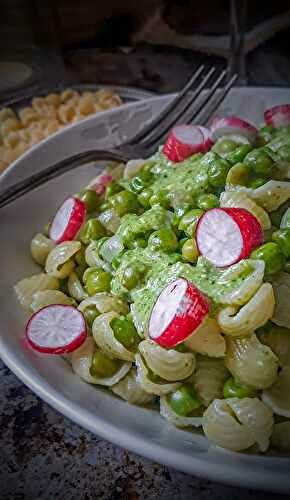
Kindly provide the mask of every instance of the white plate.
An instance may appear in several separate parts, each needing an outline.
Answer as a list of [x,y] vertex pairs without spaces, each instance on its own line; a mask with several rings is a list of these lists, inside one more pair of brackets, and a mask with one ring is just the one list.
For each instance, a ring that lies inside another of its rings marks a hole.
[[[85,166],[47,184],[2,210],[0,214],[0,232],[1,236],[0,255],[0,304],[1,322],[0,353],[3,360],[20,379],[43,399],[75,422],[106,439],[156,461],[192,474],[245,487],[285,492],[290,492],[290,459],[286,457],[253,455],[230,452],[211,445],[202,435],[176,429],[151,410],[130,406],[113,395],[84,383],[72,373],[70,367],[61,359],[40,356],[25,348],[22,343],[23,329],[25,318],[15,298],[12,286],[21,278],[38,270],[29,257],[29,243],[34,233],[43,227],[63,198],[86,183],[93,174],[91,166]],[[0,189],[72,153],[79,152],[95,146],[105,146],[114,144],[122,138],[135,133],[146,120],[162,109],[172,96],[151,98],[146,101],[127,105],[87,119],[58,133],[28,152],[7,169],[0,181]],[[233,89],[220,113],[235,113],[258,124],[262,121],[262,112],[265,107],[290,101],[290,91],[285,89],[250,88],[246,89]]]

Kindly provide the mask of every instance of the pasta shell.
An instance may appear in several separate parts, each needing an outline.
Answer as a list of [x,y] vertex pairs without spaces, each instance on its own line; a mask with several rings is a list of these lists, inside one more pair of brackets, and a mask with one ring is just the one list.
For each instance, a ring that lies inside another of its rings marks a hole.
[[113,318],[118,317],[118,313],[111,311],[106,313],[102,314],[95,319],[92,326],[92,332],[96,343],[104,353],[114,358],[120,359],[126,361],[134,361],[135,357],[135,353],[127,349],[115,338],[114,333],[110,325]]
[[272,285],[274,290],[275,302],[275,307],[274,314],[272,320],[275,324],[288,328],[290,324],[290,306],[289,308],[290,300],[290,274],[282,272],[272,281]]
[[80,302],[85,299],[88,295],[85,291],[76,273],[72,272],[69,276],[67,285],[70,296],[71,296],[79,302]]
[[196,371],[194,375],[194,385],[200,400],[207,407],[214,399],[222,397],[223,391],[223,386],[225,381],[228,377],[228,371],[225,366],[223,359],[212,358],[204,356],[198,356],[197,359]]
[[284,181],[279,181],[271,180],[256,189],[247,188],[243,186],[235,185],[226,185],[225,188],[226,191],[238,191],[246,193],[249,197],[255,201],[266,210],[269,212],[275,211],[284,203],[290,198],[290,182]]
[[199,416],[184,417],[177,415],[172,409],[167,400],[167,396],[161,396],[160,401],[160,414],[172,424],[178,427],[201,427],[203,420],[202,416],[198,415]]
[[101,292],[85,299],[79,304],[78,308],[82,313],[88,306],[95,305],[97,309],[100,313],[105,313],[110,311],[114,311],[119,314],[127,314],[129,311],[127,304],[117,297],[110,294],[106,292]]
[[182,380],[189,377],[193,372],[195,368],[195,358],[193,354],[189,353],[182,353],[172,349],[167,350],[150,340],[145,340],[140,343],[138,348],[147,365],[152,372],[165,380],[172,382]]
[[254,201],[245,193],[241,192],[235,192],[227,191],[220,194],[220,207],[239,208],[243,208],[247,210],[251,213],[257,218],[261,225],[264,230],[270,229],[271,225],[271,221],[269,216],[267,212]]
[[167,394],[174,391],[180,387],[181,383],[179,382],[170,383],[162,382],[158,383],[152,381],[149,377],[149,371],[141,355],[137,354],[135,358],[135,361],[137,369],[137,379],[140,384],[145,391],[151,394],[159,395],[159,396]]
[[288,366],[283,368],[279,374],[277,381],[271,387],[264,391],[263,390],[262,398],[265,403],[273,409],[274,413],[285,417],[290,418],[290,398],[289,394],[290,382],[290,366]]
[[233,336],[242,336],[251,334],[255,330],[267,322],[273,315],[275,303],[274,295],[272,285],[269,283],[264,283],[246,305],[245,305],[237,312],[235,307],[228,307],[221,310],[218,315],[218,323],[223,333]]
[[285,421],[287,422],[283,422],[275,424],[273,430],[271,441],[272,446],[279,451],[290,452],[290,421]]
[[144,391],[137,379],[137,372],[135,368],[132,368],[130,371],[122,380],[112,387],[112,392],[114,393],[131,404],[140,405],[145,405],[150,403],[154,401],[155,396]]
[[54,290],[58,289],[59,285],[59,281],[54,277],[49,276],[44,273],[34,275],[28,278],[24,278],[16,284],[14,288],[18,299],[21,305],[24,309],[29,310],[33,299],[34,294],[39,291],[50,290]]
[[280,366],[290,366],[290,330],[282,327],[277,328],[277,327],[270,330],[259,335],[259,338],[261,342],[271,348],[271,349],[278,358]]
[[48,255],[53,248],[55,247],[55,243],[44,235],[40,233],[37,233],[33,238],[31,241],[30,249],[32,257],[35,261],[36,262],[41,265],[44,266]]
[[58,245],[57,245],[52,249],[47,258],[45,266],[45,269],[48,275],[58,278],[62,279],[68,277],[71,272],[75,266],[75,263],[70,259],[81,249],[81,243],[77,241],[67,241]]
[[35,312],[44,307],[52,304],[56,304],[71,305],[71,298],[66,295],[62,292],[58,290],[47,290],[43,291],[39,291],[34,293],[30,307],[33,312]]
[[255,334],[250,336],[242,338],[235,338],[227,337],[226,341],[227,347],[225,360],[225,364],[231,373],[238,381],[242,383],[258,389],[264,389],[271,386],[275,381],[277,377],[278,364],[278,359],[269,347],[265,346],[258,340]]
[[[224,292],[219,293],[219,303],[226,304],[243,305],[251,298],[260,287],[263,281],[265,266],[264,261],[247,259],[248,260],[241,261],[222,272],[218,280],[218,283],[224,285]],[[248,266],[252,267],[252,272],[246,274],[240,286],[229,291],[227,291],[226,284],[234,280],[246,271]]]
[[225,354],[225,350],[226,346],[224,337],[220,334],[221,330],[215,318],[208,317],[194,333],[185,341],[185,345],[190,349],[198,353],[212,357],[223,357]]
[[90,373],[90,368],[95,348],[95,344],[92,337],[87,337],[87,338],[81,347],[74,351],[71,355],[71,361],[72,367],[75,373],[81,378],[88,383],[106,386],[112,386],[116,384],[130,371],[131,367],[131,363],[126,362],[122,364],[119,370],[111,377],[104,378],[92,377]]

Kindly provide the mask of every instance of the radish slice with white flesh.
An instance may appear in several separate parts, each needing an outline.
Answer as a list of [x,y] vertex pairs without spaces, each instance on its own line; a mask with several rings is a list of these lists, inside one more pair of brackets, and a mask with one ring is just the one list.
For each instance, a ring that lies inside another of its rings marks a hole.
[[211,130],[214,141],[224,136],[241,136],[246,137],[251,144],[255,144],[258,133],[258,130],[254,126],[247,122],[237,117],[233,116],[228,116],[230,117],[216,118],[214,119],[211,125]]
[[249,256],[252,250],[263,243],[263,231],[258,219],[247,210],[242,208],[215,208],[209,210],[203,214],[198,223],[196,230],[196,242],[200,254],[206,258],[217,267],[226,267],[232,265]]
[[86,208],[85,204],[82,200],[72,197],[68,197],[59,208],[54,218],[53,219],[49,229],[49,236],[51,240],[58,244],[66,241],[73,240],[77,235],[82,225],[85,220],[86,214]]
[[278,105],[268,109],[264,112],[264,117],[265,121],[268,126],[272,126],[275,128],[277,128],[290,125],[290,104],[287,104],[283,105]]
[[173,162],[180,162],[184,160],[190,156],[196,153],[203,152],[205,139],[203,134],[199,127],[191,125],[178,125],[172,129],[162,150],[165,155]]
[[205,153],[209,151],[213,145],[214,143],[211,131],[207,128],[203,126],[198,126],[199,130],[200,130],[204,137],[204,141],[203,152]]
[[107,186],[113,179],[112,175],[105,173],[98,175],[96,178],[91,181],[87,187],[87,188],[96,191],[97,195],[102,195],[105,191]]
[[36,351],[49,354],[60,354],[72,352],[78,348],[84,341],[87,335],[86,323],[83,314],[77,309],[69,305],[54,304],[44,307],[30,317],[26,327],[26,337],[29,344]]
[[164,347],[173,347],[186,340],[201,324],[209,312],[209,303],[206,297],[192,284],[184,278],[179,278],[165,287],[159,296],[152,310],[149,325],[149,335],[152,340]]

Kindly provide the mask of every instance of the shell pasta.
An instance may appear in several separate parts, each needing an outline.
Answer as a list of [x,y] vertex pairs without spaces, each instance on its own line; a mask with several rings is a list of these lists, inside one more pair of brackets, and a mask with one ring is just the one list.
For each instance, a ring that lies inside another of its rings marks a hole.
[[[165,143],[150,157],[109,165],[77,193],[65,198],[47,226],[33,237],[30,247],[31,256],[38,269],[32,277],[25,277],[14,286],[19,302],[30,315],[25,332],[27,342],[32,349],[47,355],[65,355],[70,360],[72,371],[86,383],[107,387],[119,401],[115,404],[148,406],[146,416],[159,409],[164,427],[172,425],[192,432],[198,427],[213,444],[236,451],[266,452],[271,445],[275,450],[290,451],[288,438],[290,413],[289,399],[290,375],[290,179],[289,173],[290,127],[258,129],[234,116],[213,120],[212,131],[192,125],[179,125],[171,130]],[[34,99],[31,108],[22,110],[19,119],[8,110],[0,110],[0,129],[5,131],[5,140],[0,141],[0,163],[26,140],[37,142],[65,124],[75,122],[99,109],[106,109],[119,104],[118,97],[107,91],[79,93],[70,88],[61,93]],[[136,413],[142,417],[144,408]],[[288,109],[285,119],[290,122]]]

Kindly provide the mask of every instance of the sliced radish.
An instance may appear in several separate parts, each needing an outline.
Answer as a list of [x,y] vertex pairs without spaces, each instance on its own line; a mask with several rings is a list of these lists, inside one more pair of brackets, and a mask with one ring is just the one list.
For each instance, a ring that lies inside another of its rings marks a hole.
[[211,131],[207,128],[202,126],[198,126],[199,130],[200,130],[204,137],[204,141],[203,152],[205,153],[209,151],[213,145],[214,143]]
[[258,131],[254,126],[247,122],[237,117],[233,116],[228,116],[230,117],[216,118],[214,119],[211,125],[211,130],[213,138],[215,141],[223,136],[245,136],[253,145],[255,142],[257,137]]
[[107,186],[113,179],[113,177],[109,174],[103,173],[91,181],[87,187],[92,190],[96,191],[97,194],[102,195],[105,191]]
[[215,208],[206,211],[199,221],[196,230],[196,241],[200,254],[207,258],[211,262],[218,267],[224,267],[232,265],[240,260],[248,257],[253,249],[262,244],[263,240],[263,231],[258,219],[247,210],[242,208]]
[[30,317],[26,327],[26,337],[28,342],[31,347],[39,352],[51,354],[61,354],[71,352],[78,348],[84,341],[87,335],[86,323],[83,314],[75,308],[69,305],[54,304],[44,307]]
[[153,308],[150,319],[149,326],[149,332],[150,338],[163,347],[173,347],[187,339],[201,324],[209,312],[209,303],[206,297],[192,284],[184,278],[179,278],[165,287],[159,296]]
[[69,197],[63,203],[59,208],[50,226],[49,231],[49,236],[52,240],[58,244],[65,241],[72,240],[76,237],[85,219],[86,215],[86,208],[84,202],[77,198]]
[[172,129],[163,148],[163,152],[168,158],[170,160],[174,162],[179,162],[184,160],[188,157],[196,153],[203,152],[205,139],[203,134],[199,127],[191,125],[178,125]]
[[284,105],[278,105],[268,109],[264,112],[264,117],[265,121],[268,126],[272,126],[275,128],[277,128],[285,126],[290,125],[290,104],[286,104]]

